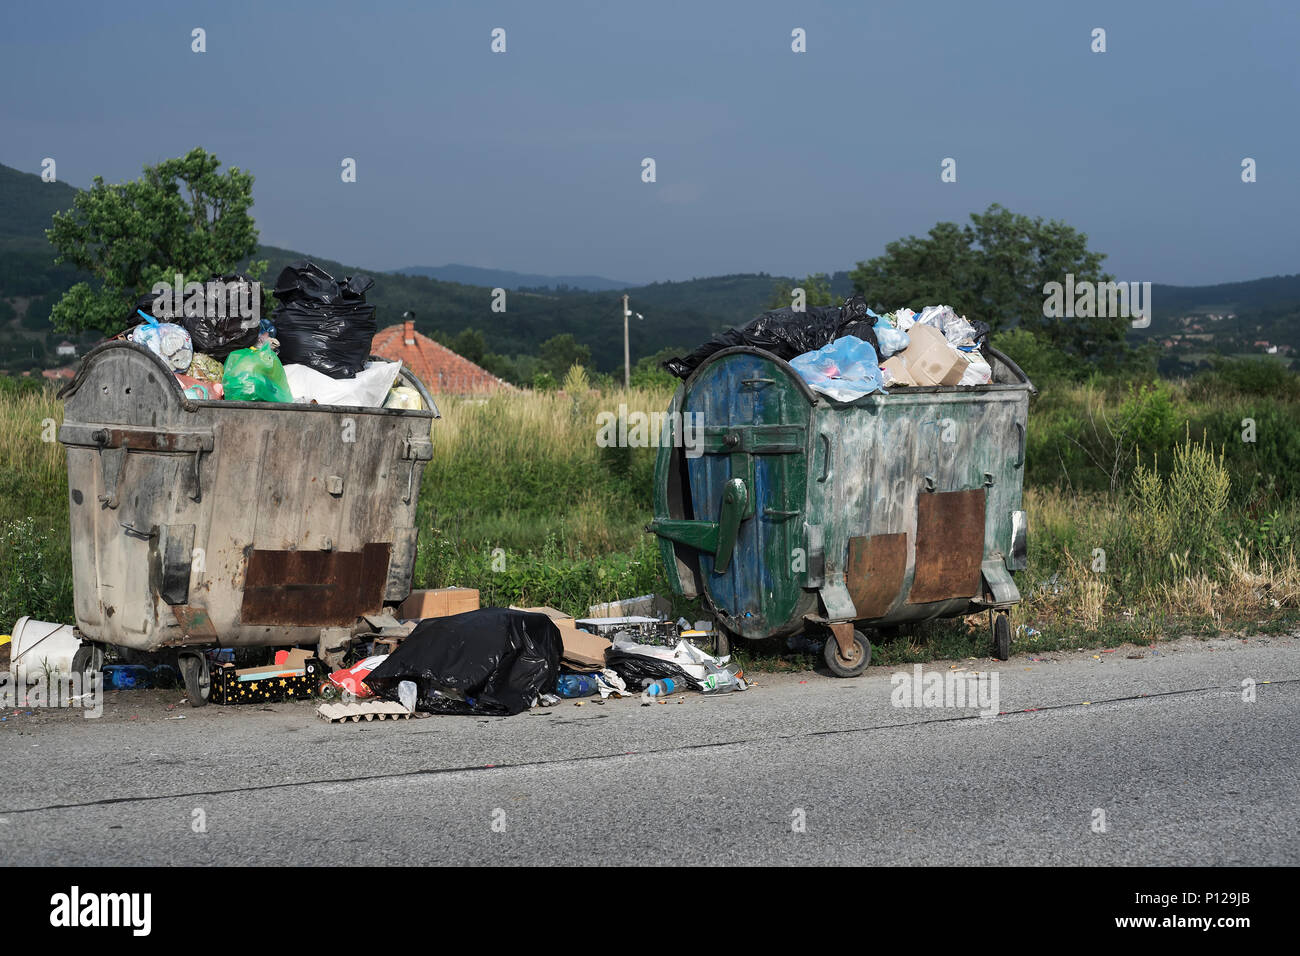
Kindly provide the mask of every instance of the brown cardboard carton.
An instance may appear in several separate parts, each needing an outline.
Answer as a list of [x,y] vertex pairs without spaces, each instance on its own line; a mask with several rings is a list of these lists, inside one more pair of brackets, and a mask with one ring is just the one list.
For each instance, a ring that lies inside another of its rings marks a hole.
[[905,379],[894,370],[899,367],[889,365],[901,356],[903,373],[908,376],[919,386],[958,385],[969,363],[963,354],[951,347],[941,331],[926,325],[914,325],[908,331],[910,345],[885,363],[900,381]]
[[892,356],[883,363],[881,367],[888,371],[887,384],[889,388],[896,385],[907,386],[915,386],[917,383],[908,370],[906,361],[901,353]]
[[421,620],[431,618],[448,616],[479,609],[479,593],[477,589],[465,588],[441,588],[435,589],[413,591],[399,607],[397,617],[401,619]]

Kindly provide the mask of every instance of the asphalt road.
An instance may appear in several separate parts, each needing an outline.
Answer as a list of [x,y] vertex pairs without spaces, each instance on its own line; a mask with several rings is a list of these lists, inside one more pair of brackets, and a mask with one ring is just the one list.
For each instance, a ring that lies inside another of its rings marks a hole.
[[[21,713],[0,723],[0,862],[34,864],[540,864],[563,863],[1016,864],[1299,864],[1300,853],[1300,635],[1189,640],[1148,648],[963,662],[963,668],[997,669],[1002,716],[980,717],[970,709],[892,707],[890,669],[876,667],[852,681],[815,674],[762,675],[748,693],[643,707],[635,700],[571,703],[510,718],[443,718],[333,725],[318,720],[310,703],[190,710],[175,692],[113,692],[97,721],[64,711]],[[1253,703],[1242,700],[1246,677],[1259,682]],[[946,662],[927,665],[926,672],[949,672]]]

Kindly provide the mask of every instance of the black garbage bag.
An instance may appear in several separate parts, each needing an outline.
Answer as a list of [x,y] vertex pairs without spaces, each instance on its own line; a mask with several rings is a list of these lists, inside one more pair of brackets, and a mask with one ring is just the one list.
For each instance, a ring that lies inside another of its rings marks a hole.
[[279,356],[283,364],[304,364],[336,379],[353,377],[362,370],[369,357],[376,326],[375,307],[365,303],[365,292],[374,285],[374,280],[364,275],[351,276],[339,281],[311,261],[301,260],[286,267],[277,278],[274,293],[280,303],[271,315],[280,345]]
[[842,306],[811,307],[801,312],[786,308],[765,312],[741,328],[728,328],[684,357],[668,359],[662,366],[677,377],[685,379],[705,360],[722,349],[740,346],[760,348],[788,361],[806,352],[814,351],[845,335],[853,335],[871,344],[879,355],[879,346],[874,330],[874,321],[866,313],[867,306],[863,296],[857,295],[846,300]]
[[162,305],[160,297],[149,291],[139,296],[131,313],[126,318],[128,328],[145,322],[140,313],[151,316],[158,322],[172,322],[173,320],[162,315]]
[[631,653],[612,646],[606,652],[606,666],[616,672],[625,682],[629,690],[641,690],[646,683],[663,678],[670,678],[694,690],[700,690],[703,685],[675,663],[658,658]]
[[528,709],[539,694],[553,692],[559,672],[562,644],[559,630],[547,615],[491,607],[447,617],[425,619],[365,680],[378,697],[398,702],[398,685],[403,681],[413,681],[417,688],[417,711],[493,715],[513,715]]
[[[254,347],[258,341],[260,325],[260,286],[244,275],[236,273],[214,276],[209,281],[221,283],[221,288],[227,292],[222,308],[217,309],[215,302],[208,304],[199,316],[186,316],[183,309],[177,310],[177,316],[173,321],[183,326],[190,334],[194,350],[223,362],[233,350]],[[257,310],[255,315],[244,316],[238,312],[242,300]],[[232,299],[230,292],[238,284],[246,284],[249,288],[247,292],[235,291]],[[219,310],[225,315],[209,315]]]

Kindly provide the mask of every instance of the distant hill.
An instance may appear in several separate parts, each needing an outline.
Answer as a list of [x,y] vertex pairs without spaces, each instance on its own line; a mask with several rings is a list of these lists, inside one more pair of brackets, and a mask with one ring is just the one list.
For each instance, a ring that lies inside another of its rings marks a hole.
[[[545,340],[566,332],[591,349],[595,368],[613,373],[622,363],[621,292],[629,293],[632,310],[644,316],[629,323],[633,359],[668,349],[690,350],[722,327],[744,323],[768,307],[775,284],[794,280],[764,273],[746,273],[657,283],[627,288],[617,281],[591,276],[544,276],[464,266],[448,266],[437,269],[418,268],[371,274],[377,281],[367,298],[377,306],[380,326],[401,322],[403,312],[411,310],[421,331],[447,338],[468,328],[481,332],[489,351],[505,355],[534,355]],[[0,368],[50,367],[59,363],[52,351],[62,336],[49,328],[49,309],[63,292],[82,277],[69,267],[53,265],[54,252],[42,234],[55,211],[71,207],[76,190],[63,183],[43,183],[39,177],[0,165]],[[1235,318],[1207,327],[1208,349],[1231,336],[1231,351],[1254,348],[1260,339],[1300,347],[1300,276],[1292,275],[1210,286],[1153,286],[1155,320],[1146,335],[1158,338],[1168,335],[1175,321],[1201,314],[1235,313]],[[319,255],[264,245],[255,258],[270,260],[265,280],[272,283],[285,264],[309,257],[336,276],[367,272]],[[831,291],[839,299],[853,290],[846,270],[831,273]],[[505,314],[491,312],[493,287],[508,288]],[[449,280],[447,270],[463,270],[464,281]],[[606,288],[574,288],[579,283],[604,283]],[[94,339],[89,335],[76,340],[81,344]]]
[[550,276],[455,264],[449,264],[441,267],[416,266],[393,270],[400,274],[423,277],[462,284],[511,290],[528,289],[542,289],[588,291],[610,291],[627,289],[633,284],[598,276],[578,275]]
[[[567,332],[592,349],[593,363],[601,371],[621,369],[622,353],[621,293],[560,290],[506,292],[506,313],[492,313],[492,288],[395,273],[377,273],[351,267],[333,260],[274,247],[260,247],[257,256],[270,262],[265,281],[273,282],[281,268],[298,258],[309,258],[336,276],[365,272],[377,280],[366,298],[377,305],[380,326],[400,321],[404,311],[413,311],[417,328],[427,333],[456,333],[471,327],[482,333],[490,351],[506,354],[535,354],[542,341]],[[774,280],[770,277],[750,277],[760,281],[749,283],[742,300],[710,288],[713,282],[725,291],[735,276],[713,280],[693,280],[689,283],[663,283],[628,290],[633,311],[646,317],[630,321],[629,337],[634,358],[672,347],[689,350],[712,333],[736,321],[744,321],[763,309]],[[726,309],[691,306],[692,295],[682,294],[682,286],[692,286],[700,301],[728,302]]]

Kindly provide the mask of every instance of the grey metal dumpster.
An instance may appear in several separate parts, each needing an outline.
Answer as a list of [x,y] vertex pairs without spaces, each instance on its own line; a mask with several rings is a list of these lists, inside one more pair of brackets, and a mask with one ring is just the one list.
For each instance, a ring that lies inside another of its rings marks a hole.
[[673,590],[688,597],[702,596],[727,633],[751,640],[794,633],[810,625],[830,630],[825,656],[830,669],[843,677],[862,672],[870,658],[870,641],[855,625],[876,628],[987,609],[993,613],[994,650],[1004,660],[1009,652],[1010,630],[1005,610],[1021,599],[1011,574],[1025,567],[1026,527],[1021,501],[1028,402],[1034,387],[1018,367],[995,349],[985,349],[994,373],[992,384],[974,387],[901,387],[844,405],[814,393],[786,362],[762,350],[746,347],[721,350],[700,364],[674,395],[667,422],[703,424],[702,454],[691,457],[681,441],[661,444],[657,461],[654,530]]
[[[110,341],[90,351],[62,393],[66,411],[59,437],[67,453],[76,624],[90,651],[108,644],[148,653],[171,647],[317,644],[324,658],[364,626],[359,619],[409,595],[417,544],[416,511],[423,467],[432,455],[431,424],[439,412],[422,384],[403,369],[402,377],[422,394],[427,410],[187,399],[169,368],[148,349],[125,341]],[[181,661],[193,699],[207,672],[201,654],[182,654]]]

